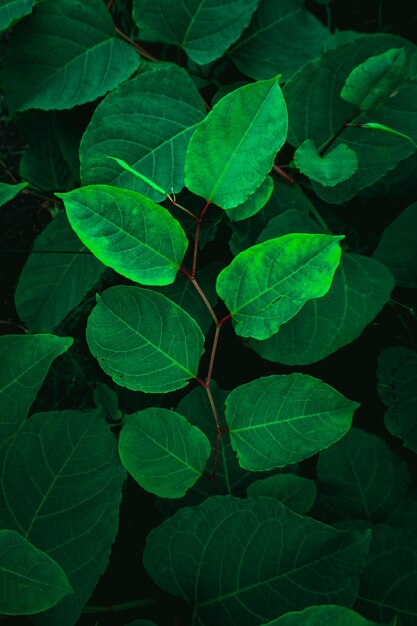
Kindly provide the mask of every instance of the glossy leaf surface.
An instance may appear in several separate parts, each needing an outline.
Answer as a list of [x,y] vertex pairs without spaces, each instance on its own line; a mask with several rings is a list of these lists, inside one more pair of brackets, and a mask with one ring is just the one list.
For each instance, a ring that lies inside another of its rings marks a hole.
[[173,282],[188,245],[187,239],[178,221],[174,219],[168,211],[142,194],[105,185],[91,185],[58,196],[63,199],[70,224],[80,239],[102,263],[112,268],[120,274],[136,282],[147,285],[165,285]]
[[285,141],[287,132],[288,122],[286,107],[278,81],[276,78],[244,86],[227,95],[216,104],[192,136],[187,152],[185,168],[185,183],[190,191],[225,209],[230,209],[245,202],[258,188],[272,167],[275,156]]
[[3,76],[3,85],[7,93],[7,105],[12,112],[35,108],[47,110],[52,109],[65,109],[97,99],[126,79],[137,69],[140,63],[140,57],[127,43],[115,37],[112,21],[103,3],[98,0],[79,1],[75,3],[71,0],[46,0],[35,5],[32,15],[16,27],[9,46]]
[[87,337],[89,348],[105,372],[111,376],[115,382],[130,389],[153,393],[164,393],[185,387],[189,379],[196,376],[200,358],[202,354],[204,337],[196,322],[181,308],[162,295],[151,290],[135,287],[118,286],[108,289],[101,295],[88,320]]
[[[289,610],[302,609],[317,601],[350,605],[356,595],[359,579],[359,573],[368,550],[369,535],[356,532],[341,532],[308,518],[304,518],[292,512],[273,498],[252,498],[243,500],[227,496],[214,496],[197,507],[184,508],[152,531],[148,537],[144,555],[145,567],[156,583],[167,592],[189,600],[195,607],[194,622],[207,626],[221,625],[226,626],[257,626]],[[170,553],[176,553],[175,561],[170,557]]]
[[119,452],[123,465],[141,487],[150,492],[164,498],[180,498],[201,476],[210,453],[210,444],[207,438],[200,429],[192,425],[179,413],[161,408],[149,408],[127,417],[119,439]]
[[326,448],[346,434],[350,428],[354,411],[360,405],[349,400],[330,386],[319,380],[307,375],[295,373],[295,374],[262,377],[234,389],[229,395],[226,401],[226,417],[229,427],[232,446],[237,453],[240,466],[253,471],[263,471],[285,466],[311,456],[320,450]]
[[289,234],[254,246],[239,254],[219,275],[216,286],[218,294],[225,302],[236,324],[235,329],[240,336],[266,339],[278,331],[280,325],[286,322],[297,313],[308,299],[323,297],[329,289],[335,272],[340,260],[341,251],[339,243],[343,237],[324,235],[298,234]]
[[358,166],[358,161],[355,152],[345,144],[341,143],[322,156],[318,152],[313,140],[307,139],[297,149],[294,156],[294,162],[297,168],[304,174],[312,180],[316,181],[327,187],[332,187],[349,178],[354,174]]

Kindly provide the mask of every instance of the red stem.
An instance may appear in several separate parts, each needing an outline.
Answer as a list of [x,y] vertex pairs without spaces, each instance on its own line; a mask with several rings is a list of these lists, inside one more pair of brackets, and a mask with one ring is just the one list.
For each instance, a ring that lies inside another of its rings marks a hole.
[[167,198],[173,205],[174,206],[184,211],[185,212],[196,221],[198,221],[198,217],[196,215],[186,208],[178,203],[174,199],[171,195],[167,194]]
[[202,221],[207,210],[212,201],[208,200],[202,210],[197,220],[197,224],[195,232],[195,237],[193,254],[192,269],[191,275],[194,279],[196,272],[197,258],[198,252],[198,248],[199,238],[201,227]]
[[114,0],[108,0],[107,6],[107,10],[110,11],[114,3]]
[[215,357],[217,349],[219,334],[222,326],[217,323],[215,331],[210,359],[207,377],[206,382],[207,386],[209,386],[211,381]]
[[295,184],[295,179],[291,176],[286,173],[281,167],[275,164],[273,166],[273,171],[274,171],[285,180],[289,183],[291,184]]
[[135,42],[116,26],[115,25],[115,30],[125,41],[131,45],[143,56],[149,60],[157,62],[160,60],[158,58],[154,56],[141,46]]

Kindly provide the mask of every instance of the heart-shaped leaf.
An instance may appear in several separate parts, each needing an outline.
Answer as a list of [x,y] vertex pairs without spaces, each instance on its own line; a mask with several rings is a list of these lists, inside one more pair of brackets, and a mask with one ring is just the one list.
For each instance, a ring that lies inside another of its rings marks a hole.
[[333,149],[322,156],[318,153],[317,149],[313,140],[307,139],[298,147],[294,155],[294,163],[299,170],[311,179],[318,182],[327,187],[332,187],[349,178],[354,174],[358,166],[358,161],[355,152],[345,144],[340,143]]

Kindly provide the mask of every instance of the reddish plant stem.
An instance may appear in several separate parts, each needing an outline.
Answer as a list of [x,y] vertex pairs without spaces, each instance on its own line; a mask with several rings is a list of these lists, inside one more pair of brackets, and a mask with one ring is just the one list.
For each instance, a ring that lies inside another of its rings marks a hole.
[[206,212],[212,201],[208,200],[202,210],[197,220],[197,224],[195,232],[194,248],[193,253],[192,270],[191,275],[194,279],[196,272],[197,260],[199,239],[201,227],[202,222]]
[[274,171],[285,180],[289,183],[291,184],[295,184],[295,179],[284,171],[281,167],[275,164],[273,166],[273,171]]
[[181,266],[180,265],[180,270],[190,281],[200,296],[207,308],[216,325],[218,324],[218,320],[216,315],[206,296],[198,283],[195,278],[192,277],[190,273]]
[[225,316],[220,320],[219,319],[218,325],[221,326],[229,319],[232,318],[232,313],[229,313]]
[[107,6],[107,10],[109,11],[111,10],[115,0],[108,0]]
[[185,212],[196,221],[198,221],[198,217],[193,213],[185,207],[176,202],[172,196],[168,194],[167,193],[167,198],[173,205],[174,206],[184,211]]
[[210,358],[208,371],[206,381],[207,386],[209,386],[211,381],[214,363],[215,358],[217,349],[218,341],[221,328],[221,327],[222,326],[217,323],[214,336],[212,348]]
[[141,55],[149,60],[157,62],[160,60],[134,41],[116,26],[115,25],[115,29],[118,34],[128,43],[136,49]]

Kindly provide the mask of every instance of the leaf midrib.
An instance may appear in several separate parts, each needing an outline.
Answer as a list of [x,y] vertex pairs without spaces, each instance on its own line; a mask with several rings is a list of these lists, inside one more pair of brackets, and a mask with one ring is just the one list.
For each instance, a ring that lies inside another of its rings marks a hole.
[[272,426],[279,426],[285,423],[295,421],[302,419],[307,419],[313,417],[324,416],[327,412],[332,414],[344,412],[350,408],[347,404],[346,407],[335,409],[327,409],[319,413],[300,415],[290,418],[277,420],[260,424],[257,424],[240,428],[233,428],[233,426],[230,427],[230,432],[234,433],[262,428]]

